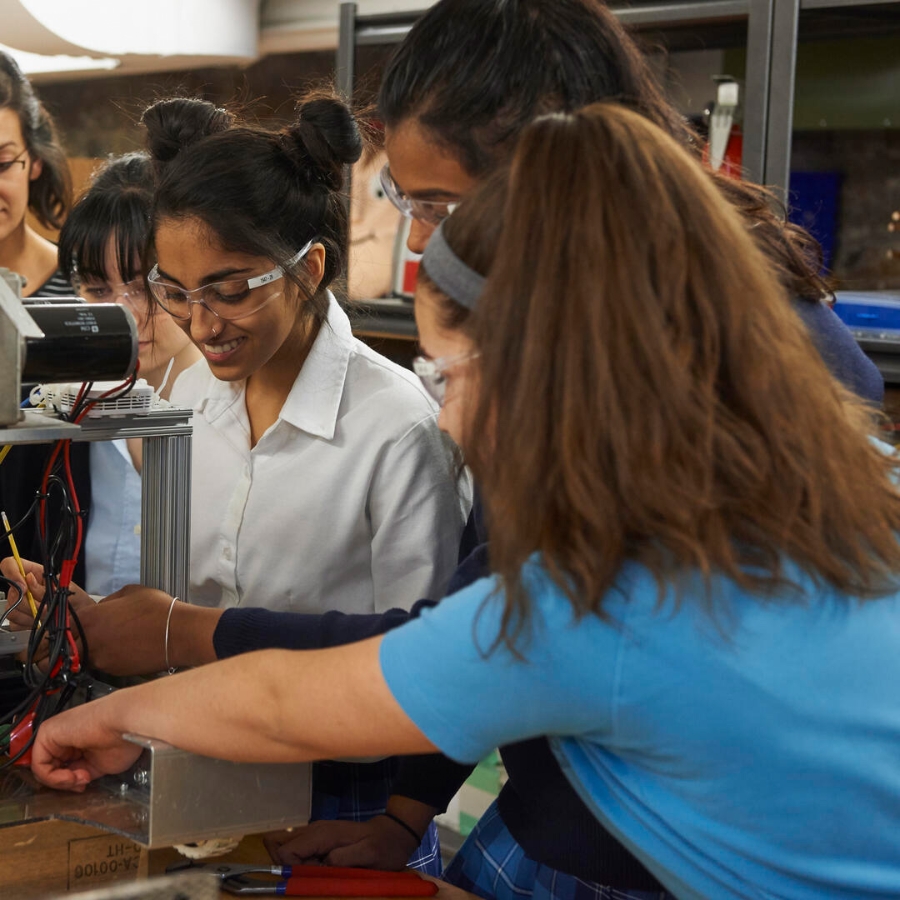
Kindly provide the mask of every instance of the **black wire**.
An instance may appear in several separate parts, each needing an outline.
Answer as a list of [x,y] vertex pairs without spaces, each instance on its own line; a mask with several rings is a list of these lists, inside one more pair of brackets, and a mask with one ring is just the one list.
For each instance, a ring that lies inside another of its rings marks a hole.
[[7,609],[2,618],[4,618],[16,610],[26,595],[18,583],[9,579],[4,576],[0,575],[0,582],[5,582],[7,589],[12,588],[16,590],[18,597],[15,604],[10,607],[8,605],[8,596],[7,599]]
[[[60,585],[60,569],[64,560],[71,559],[77,537],[77,516],[67,482],[58,472],[65,462],[61,452],[46,480],[46,493],[38,492],[28,512],[10,531],[22,526],[43,501],[43,515],[35,516],[44,571],[44,591],[33,626],[30,632],[23,671],[23,683],[29,690],[27,695],[17,706],[0,717],[0,724],[11,724],[23,715],[33,711],[32,736],[19,751],[0,765],[0,770],[12,765],[27,753],[42,722],[70,704],[78,687],[91,683],[86,671],[87,643],[85,632],[75,612],[69,608],[70,591]],[[79,673],[72,672],[73,659],[69,640],[71,620],[82,642]],[[35,658],[44,644],[46,648],[45,672],[41,670]],[[16,607],[22,602],[22,592],[16,583],[3,579],[14,586],[19,594]],[[51,530],[50,523],[56,513],[60,516],[56,527]]]

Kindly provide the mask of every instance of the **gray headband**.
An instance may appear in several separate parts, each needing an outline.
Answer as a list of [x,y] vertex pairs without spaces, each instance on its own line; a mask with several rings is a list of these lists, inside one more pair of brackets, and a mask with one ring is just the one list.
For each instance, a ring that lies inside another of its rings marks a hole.
[[443,234],[442,223],[430,237],[422,258],[422,264],[428,276],[440,290],[458,304],[470,310],[474,309],[483,290],[486,279],[462,262],[449,246]]

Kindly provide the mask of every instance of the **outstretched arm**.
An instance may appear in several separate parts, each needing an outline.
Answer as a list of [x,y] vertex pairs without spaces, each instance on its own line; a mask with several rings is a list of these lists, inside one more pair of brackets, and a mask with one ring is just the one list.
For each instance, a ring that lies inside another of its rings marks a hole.
[[303,652],[261,651],[125,690],[60,714],[41,725],[33,752],[33,770],[38,779],[53,787],[78,790],[95,777],[124,770],[135,760],[140,750],[122,739],[123,732],[151,736],[196,753],[238,761],[291,762],[342,756],[362,756],[433,752],[435,748],[396,703],[381,673],[379,654],[381,638],[329,650]]

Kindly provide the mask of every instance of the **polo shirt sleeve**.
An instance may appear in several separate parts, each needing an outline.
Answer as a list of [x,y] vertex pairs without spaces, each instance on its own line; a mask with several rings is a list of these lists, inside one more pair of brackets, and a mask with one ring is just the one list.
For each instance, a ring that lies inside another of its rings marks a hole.
[[600,741],[613,727],[613,696],[622,632],[591,614],[575,621],[567,597],[541,571],[532,571],[525,580],[535,608],[516,646],[518,656],[502,642],[493,646],[499,631],[503,608],[503,592],[496,578],[486,578],[449,597],[413,621],[385,635],[380,650],[381,669],[392,695],[412,721],[444,754],[460,762],[476,762],[497,746],[541,735],[585,736]]

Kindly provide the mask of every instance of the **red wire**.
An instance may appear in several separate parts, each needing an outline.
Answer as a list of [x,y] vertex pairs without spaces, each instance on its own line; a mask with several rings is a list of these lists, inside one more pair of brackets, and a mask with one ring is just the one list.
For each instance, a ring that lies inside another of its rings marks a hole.
[[81,546],[83,534],[83,525],[80,513],[81,512],[74,483],[71,467],[70,456],[71,441],[66,441],[64,449],[64,461],[66,476],[72,503],[76,517],[76,538],[74,548],[71,557],[73,563],[78,558]]

